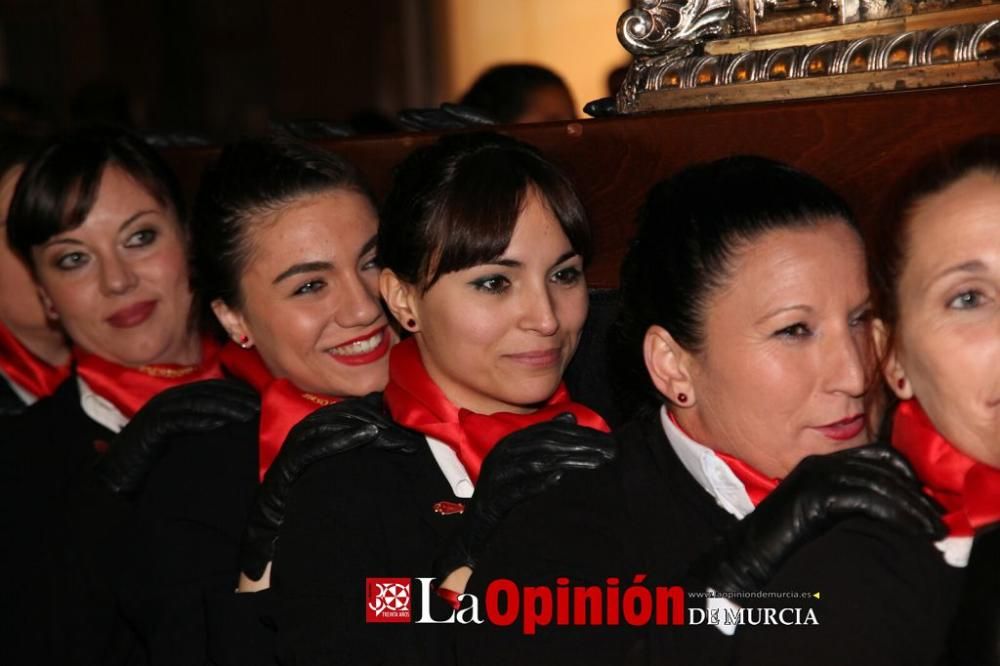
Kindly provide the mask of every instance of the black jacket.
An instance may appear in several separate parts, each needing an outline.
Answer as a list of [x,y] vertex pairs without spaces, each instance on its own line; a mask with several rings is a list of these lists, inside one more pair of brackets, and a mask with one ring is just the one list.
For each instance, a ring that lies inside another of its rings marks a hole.
[[[521,637],[518,631],[483,630],[459,636],[460,662],[469,664],[522,662],[608,663],[608,652],[616,650],[634,660],[647,659],[652,663],[828,664],[934,664],[940,658],[963,572],[948,566],[931,543],[862,519],[847,520],[799,550],[786,564],[764,592],[797,593],[805,598],[742,600],[745,608],[784,607],[814,609],[819,626],[742,626],[731,639],[706,625],[651,627],[646,632],[570,631],[552,628],[534,637]],[[689,593],[704,591],[694,574],[696,561],[736,519],[716,504],[713,498],[687,473],[668,441],[656,412],[643,414],[615,433],[621,455],[615,463],[595,472],[576,473],[553,491],[521,505],[501,527],[474,576],[469,589],[481,594],[495,577],[553,586],[557,575],[585,584],[598,584],[609,576],[620,577],[623,589],[638,572],[648,574],[647,583],[684,585]],[[687,608],[704,607],[701,600],[689,595]]]
[[[366,623],[366,579],[378,577],[413,578],[430,576],[437,550],[462,520],[461,514],[443,515],[433,511],[437,501],[459,502],[427,446],[409,454],[358,448],[313,465],[294,485],[277,546],[272,573],[274,616],[282,664],[440,664],[447,660],[445,635],[449,625],[428,626],[411,623]],[[420,604],[414,579],[414,612]],[[430,600],[438,613],[444,610],[436,598]]]

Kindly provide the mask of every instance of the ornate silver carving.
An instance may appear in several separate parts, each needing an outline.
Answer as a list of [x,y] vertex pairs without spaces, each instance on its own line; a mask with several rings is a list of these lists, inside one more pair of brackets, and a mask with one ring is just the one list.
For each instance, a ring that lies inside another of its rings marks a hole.
[[[629,74],[642,90],[687,89],[701,87],[827,76],[965,62],[1000,57],[1000,19],[983,23],[958,25],[923,31],[916,31],[818,44],[714,56],[695,55],[695,45],[689,43],[683,56],[670,58],[656,57],[637,58]],[[629,99],[624,87],[618,98],[620,111],[634,110],[636,98]],[[988,40],[992,47],[990,53],[980,53],[980,48]]]
[[619,40],[626,50],[637,56],[664,55],[668,50],[684,44],[689,44],[723,34],[732,8],[732,0],[639,0],[636,7],[623,13],[618,21],[617,32]]

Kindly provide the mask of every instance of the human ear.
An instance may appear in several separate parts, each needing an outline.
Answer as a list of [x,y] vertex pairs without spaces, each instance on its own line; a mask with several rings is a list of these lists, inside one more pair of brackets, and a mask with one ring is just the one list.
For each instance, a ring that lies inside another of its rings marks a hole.
[[420,331],[419,297],[415,286],[399,278],[391,269],[386,268],[381,271],[379,279],[379,288],[382,298],[393,317],[397,320],[404,329],[414,333]]
[[697,397],[691,377],[690,366],[692,357],[690,353],[675,341],[671,334],[661,326],[653,325],[647,330],[643,342],[643,355],[649,377],[657,391],[677,407],[691,407],[696,403]]
[[894,344],[890,344],[890,338],[888,330],[882,319],[875,318],[871,327],[874,344],[878,359],[882,359],[883,375],[890,388],[900,400],[907,400],[913,398],[913,391],[900,358],[898,341]]
[[211,307],[216,317],[231,339],[237,344],[245,349],[252,347],[253,343],[246,321],[242,313],[230,307],[221,299],[216,299],[211,302]]
[[36,285],[38,296],[44,310],[46,317],[51,321],[58,321],[60,317],[44,287]]

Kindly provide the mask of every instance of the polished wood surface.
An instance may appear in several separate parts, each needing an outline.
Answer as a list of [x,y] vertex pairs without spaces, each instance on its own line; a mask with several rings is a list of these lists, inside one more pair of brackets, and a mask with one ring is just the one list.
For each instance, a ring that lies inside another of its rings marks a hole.
[[[845,196],[865,226],[876,224],[885,204],[886,193],[910,170],[929,155],[985,133],[1000,134],[1000,82],[971,86],[885,93],[837,98],[655,113],[646,115],[511,127],[500,129],[535,145],[567,170],[580,192],[593,222],[597,252],[587,275],[594,286],[617,286],[619,265],[631,234],[635,215],[651,185],[688,164],[736,154],[757,154],[789,162],[818,176]],[[394,165],[413,149],[436,139],[435,134],[406,134],[393,136],[326,141],[322,143],[353,161],[369,178],[378,195],[386,193]],[[215,150],[169,150],[168,157],[177,168],[189,192],[195,187],[200,170],[213,157]]]

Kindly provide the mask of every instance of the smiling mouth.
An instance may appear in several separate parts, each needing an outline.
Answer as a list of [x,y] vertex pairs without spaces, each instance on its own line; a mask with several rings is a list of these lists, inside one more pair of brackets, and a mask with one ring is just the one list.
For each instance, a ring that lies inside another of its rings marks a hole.
[[390,344],[390,338],[387,325],[371,333],[328,350],[329,355],[338,362],[349,365],[359,365],[371,363],[383,357],[388,351]]
[[145,322],[152,314],[158,304],[156,300],[149,300],[136,303],[121,309],[106,318],[106,322],[113,327],[123,329],[136,327]]

